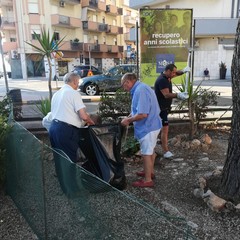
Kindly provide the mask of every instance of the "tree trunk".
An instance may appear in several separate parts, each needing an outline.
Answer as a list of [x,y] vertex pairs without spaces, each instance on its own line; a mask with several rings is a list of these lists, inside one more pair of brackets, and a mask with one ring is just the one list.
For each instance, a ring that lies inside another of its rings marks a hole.
[[239,19],[235,41],[235,46],[232,63],[231,69],[232,81],[232,95],[233,107],[232,114],[231,131],[228,145],[227,156],[223,171],[222,184],[223,189],[226,194],[230,197],[235,197],[240,196],[240,80],[239,82],[240,76],[240,60],[239,62],[240,56],[240,36],[239,38],[240,30],[240,21]]
[[52,96],[52,89],[51,85],[52,77],[52,71],[51,58],[47,57],[47,59],[49,67],[49,77],[48,82],[49,94],[49,98],[51,102]]

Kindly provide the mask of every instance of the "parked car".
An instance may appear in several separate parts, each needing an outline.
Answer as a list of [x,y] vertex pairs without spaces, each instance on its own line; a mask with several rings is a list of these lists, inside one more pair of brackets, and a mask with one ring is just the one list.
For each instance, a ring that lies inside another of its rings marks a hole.
[[72,72],[77,72],[80,76],[82,78],[86,77],[92,75],[90,74],[95,75],[102,74],[102,71],[101,71],[97,68],[93,66],[91,66],[91,72],[93,73],[88,72],[90,71],[90,65],[80,65],[78,66],[74,66],[74,70],[73,68]]
[[81,79],[79,85],[80,90],[88,95],[96,95],[104,91],[115,91],[121,87],[121,79],[124,74],[128,72],[132,72],[136,73],[137,71],[137,67],[136,65],[128,64],[121,64],[123,65],[118,65],[111,68],[105,73],[104,74],[87,77]]

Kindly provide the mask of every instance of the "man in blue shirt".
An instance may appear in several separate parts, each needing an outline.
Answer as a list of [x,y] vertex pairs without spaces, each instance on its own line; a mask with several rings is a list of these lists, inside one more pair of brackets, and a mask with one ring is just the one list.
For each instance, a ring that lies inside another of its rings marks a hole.
[[123,89],[130,92],[132,97],[131,114],[127,117],[123,119],[121,123],[123,126],[127,126],[133,122],[134,128],[134,135],[136,139],[140,142],[140,146],[141,152],[143,159],[144,171],[138,172],[137,171],[137,175],[146,178],[143,180],[134,182],[132,185],[135,187],[153,187],[154,185],[152,178],[154,178],[154,164],[156,156],[154,149],[156,145],[158,135],[162,126],[162,123],[159,115],[160,111],[156,96],[153,90],[147,85],[139,81],[134,73],[127,73],[122,77],[121,82]]

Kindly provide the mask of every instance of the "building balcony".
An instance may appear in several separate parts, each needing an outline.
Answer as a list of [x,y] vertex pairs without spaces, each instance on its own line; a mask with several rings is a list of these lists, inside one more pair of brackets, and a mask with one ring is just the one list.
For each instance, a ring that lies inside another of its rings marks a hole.
[[80,19],[66,16],[62,15],[54,14],[52,15],[51,16],[51,20],[52,26],[64,27],[71,28],[81,28],[81,21]]
[[91,0],[82,0],[81,3],[82,8],[88,7],[89,8],[96,11],[101,11],[105,12],[106,10],[106,3],[105,1]]
[[[38,40],[30,40],[32,41],[27,41],[29,42],[33,45],[39,48],[43,48],[42,47]],[[34,48],[27,44],[25,44],[26,49],[29,48],[30,48],[34,51],[36,51],[35,48]]]
[[124,24],[127,25],[135,26],[136,24],[136,17],[134,17],[126,15],[125,17],[124,15]]
[[124,33],[124,41],[130,41],[130,33]]
[[64,0],[65,4],[75,5],[80,4],[80,0]]
[[79,52],[83,51],[83,43],[81,42],[76,42],[72,40],[68,40],[64,41],[60,44],[61,48],[60,46],[59,50],[64,51],[81,51]]
[[4,53],[9,52],[12,50],[14,50],[18,49],[18,45],[17,42],[3,42],[3,51]]
[[98,26],[99,33],[100,32],[107,32],[108,30],[108,24],[99,23]]
[[71,50],[76,51],[83,51],[84,48],[83,47],[84,43],[83,45],[83,42],[75,42],[71,40],[70,43]]
[[82,26],[83,30],[92,31],[98,32],[98,24],[97,22],[89,21],[82,21]]
[[3,17],[2,20],[2,27],[1,25],[2,30],[15,30],[15,23],[14,18],[9,18]]
[[82,24],[83,30],[91,31],[96,32],[107,32],[108,30],[108,25],[106,24],[90,21],[82,21]]
[[119,34],[123,34],[123,27],[114,26],[112,25],[108,25],[108,29],[107,33],[112,34],[118,35]]
[[85,43],[84,46],[84,51],[87,52],[108,52],[108,46],[105,44],[99,44],[89,43]]
[[123,52],[123,46],[112,45],[108,45],[108,52],[110,53],[114,53]]
[[106,13],[110,15],[116,16],[124,14],[123,13],[123,9],[121,8],[119,8],[113,5],[107,5],[106,8]]
[[0,0],[0,7],[5,6],[13,6],[13,0]]

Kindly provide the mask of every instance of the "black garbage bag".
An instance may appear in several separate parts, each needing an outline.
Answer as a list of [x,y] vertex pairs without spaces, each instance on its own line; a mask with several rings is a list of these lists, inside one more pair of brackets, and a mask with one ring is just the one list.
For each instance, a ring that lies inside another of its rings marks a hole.
[[121,158],[121,133],[122,129],[121,125],[117,124],[109,124],[107,125],[95,125],[80,129],[80,140],[79,144],[80,154],[79,152],[80,158],[81,166],[85,169],[116,188],[123,190],[126,186],[126,180],[124,168],[124,162]]

